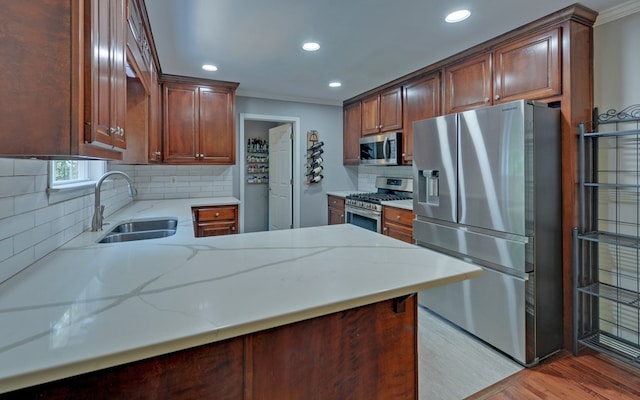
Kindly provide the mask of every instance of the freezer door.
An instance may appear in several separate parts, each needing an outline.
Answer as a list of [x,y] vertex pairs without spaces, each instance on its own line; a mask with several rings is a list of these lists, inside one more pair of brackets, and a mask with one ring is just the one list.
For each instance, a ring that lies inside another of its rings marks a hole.
[[421,216],[452,222],[456,222],[457,216],[457,187],[456,183],[457,175],[457,114],[443,116],[414,122],[413,127],[413,151],[414,213]]
[[458,150],[459,186],[458,211],[459,222],[466,225],[519,235],[525,235],[525,219],[526,215],[525,184],[527,169],[525,147],[525,113],[532,112],[525,107],[532,107],[523,101],[517,101],[496,106],[459,113],[459,146]]

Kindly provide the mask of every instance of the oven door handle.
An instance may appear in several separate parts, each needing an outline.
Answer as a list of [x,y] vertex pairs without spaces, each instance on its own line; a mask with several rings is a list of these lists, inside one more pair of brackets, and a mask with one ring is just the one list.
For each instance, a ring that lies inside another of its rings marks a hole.
[[345,210],[345,214],[351,213],[354,214],[375,219],[381,218],[380,217],[380,212],[372,210],[368,210],[354,207],[346,206]]

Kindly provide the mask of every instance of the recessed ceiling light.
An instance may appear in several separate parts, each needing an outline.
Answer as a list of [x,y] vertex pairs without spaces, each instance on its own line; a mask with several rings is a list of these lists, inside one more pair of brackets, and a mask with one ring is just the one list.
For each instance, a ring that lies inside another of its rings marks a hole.
[[320,47],[320,45],[318,43],[314,42],[308,42],[303,44],[303,49],[307,51],[317,51]]
[[204,64],[202,67],[203,70],[210,71],[217,71],[218,68],[214,65],[210,64]]
[[329,83],[329,86],[333,88],[341,87],[342,84],[341,83],[337,81],[334,81]]
[[462,21],[468,18],[471,14],[469,10],[463,9],[452,12],[446,16],[445,21],[449,23],[454,23]]

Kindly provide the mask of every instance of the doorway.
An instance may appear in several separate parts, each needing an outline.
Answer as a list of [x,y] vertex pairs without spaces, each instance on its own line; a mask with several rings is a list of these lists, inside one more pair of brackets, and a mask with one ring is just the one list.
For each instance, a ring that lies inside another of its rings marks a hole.
[[280,211],[293,217],[293,228],[300,227],[300,213],[301,157],[299,149],[300,145],[300,118],[292,117],[241,113],[239,121],[239,137],[238,156],[240,172],[240,195],[239,218],[240,232],[252,232],[269,230],[269,186],[267,182],[278,177],[270,177],[271,171],[260,173],[263,169],[258,161],[262,161],[259,154],[248,154],[249,144],[259,143],[263,140],[268,143],[268,130],[281,124],[291,124],[293,137],[293,143],[289,158],[286,162],[290,167],[293,177],[292,198],[288,210]]

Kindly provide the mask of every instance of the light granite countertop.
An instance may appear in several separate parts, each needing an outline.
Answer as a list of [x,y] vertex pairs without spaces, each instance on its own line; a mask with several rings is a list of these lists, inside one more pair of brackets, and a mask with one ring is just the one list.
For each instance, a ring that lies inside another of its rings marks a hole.
[[190,209],[194,205],[237,204],[234,198],[136,201],[105,220],[110,224],[133,218],[178,217],[178,232],[172,237],[142,241],[108,244],[95,243],[105,232],[86,232],[0,285],[0,393],[249,333],[388,299],[478,276],[482,269],[459,260],[348,224],[202,238],[194,238]]

